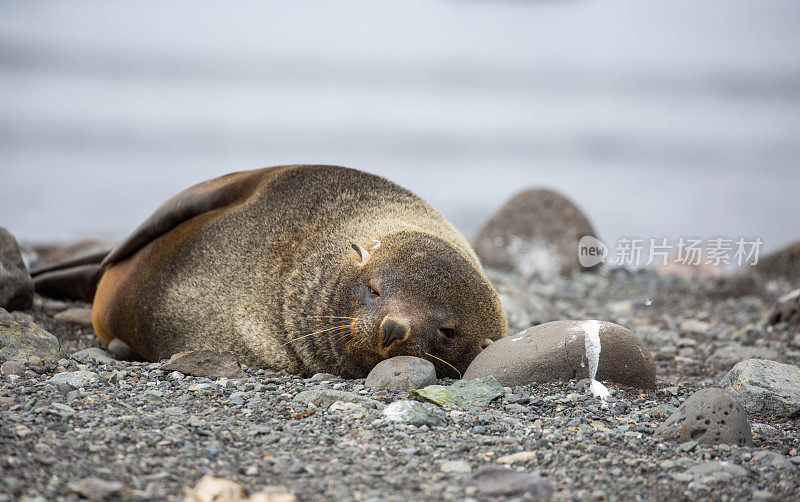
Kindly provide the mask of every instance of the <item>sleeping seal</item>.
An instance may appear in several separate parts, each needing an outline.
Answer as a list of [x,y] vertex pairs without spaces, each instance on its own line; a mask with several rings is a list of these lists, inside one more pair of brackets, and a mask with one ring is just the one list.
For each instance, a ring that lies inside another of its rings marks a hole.
[[[478,259],[463,236],[432,207],[406,189],[377,176],[347,168],[327,166],[280,166],[230,174],[192,186],[168,200],[98,265],[81,264],[76,271],[93,286],[93,327],[105,343],[117,338],[152,362],[181,351],[199,349],[236,352],[244,364],[308,375],[323,371],[348,378],[364,377],[379,361],[398,355],[411,355],[431,360],[440,376],[459,377],[487,342],[504,337],[506,326],[497,294],[484,274]],[[47,273],[36,281],[46,285]]]

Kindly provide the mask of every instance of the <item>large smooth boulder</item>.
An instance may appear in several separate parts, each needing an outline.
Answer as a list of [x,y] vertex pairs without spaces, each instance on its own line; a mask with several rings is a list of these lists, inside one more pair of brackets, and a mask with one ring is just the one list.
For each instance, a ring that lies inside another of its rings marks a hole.
[[519,334],[506,337],[492,343],[478,355],[465,372],[463,379],[474,379],[492,375],[503,385],[508,387],[538,382],[565,381],[592,377],[590,373],[591,343],[586,344],[587,328],[591,334],[595,329],[599,340],[599,355],[595,379],[648,389],[655,386],[655,364],[650,352],[636,335],[624,327],[610,322],[565,320],[547,323],[529,328]]
[[479,231],[474,240],[474,248],[483,264],[488,267],[515,272],[525,276],[551,277],[582,270],[579,260],[578,243],[583,236],[595,237],[595,231],[581,210],[562,194],[547,189],[528,189],[514,196],[489,219]]
[[11,233],[4,228],[0,228],[0,307],[9,311],[20,310],[31,310],[33,303],[34,288],[32,279],[23,261],[17,241]]

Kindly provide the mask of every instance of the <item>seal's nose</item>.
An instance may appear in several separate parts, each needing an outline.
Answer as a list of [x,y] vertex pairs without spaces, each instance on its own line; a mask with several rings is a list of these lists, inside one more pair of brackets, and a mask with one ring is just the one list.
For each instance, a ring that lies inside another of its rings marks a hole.
[[381,325],[381,329],[383,333],[383,346],[386,347],[390,346],[395,341],[401,341],[405,339],[409,332],[407,324],[395,318],[388,317],[384,319]]

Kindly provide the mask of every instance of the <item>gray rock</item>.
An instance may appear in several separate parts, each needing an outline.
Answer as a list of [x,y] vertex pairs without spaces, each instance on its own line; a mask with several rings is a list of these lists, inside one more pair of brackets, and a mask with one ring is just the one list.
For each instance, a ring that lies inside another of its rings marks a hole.
[[122,483],[114,481],[108,481],[101,479],[92,477],[68,484],[68,490],[92,501],[99,501],[108,500],[122,492],[125,486]]
[[381,389],[397,389],[406,391],[431,385],[437,382],[435,367],[430,361],[412,356],[398,356],[380,362],[372,369],[366,379],[365,386],[370,388]]
[[158,368],[165,372],[178,371],[187,375],[206,377],[231,378],[244,378],[246,375],[241,369],[234,353],[230,352],[219,352],[204,349],[183,352],[175,354],[165,363]]
[[756,462],[765,467],[782,471],[794,472],[797,468],[790,459],[790,458],[778,452],[767,450],[760,450],[753,453],[753,457]]
[[431,426],[443,426],[447,424],[446,414],[440,408],[432,404],[408,400],[400,400],[390,404],[382,411],[387,420],[418,426],[426,425]]
[[761,359],[750,359],[736,364],[723,378],[720,382],[721,386],[729,391],[751,413],[764,413],[779,417],[800,417],[800,370],[797,366]]
[[87,387],[95,384],[101,379],[95,372],[81,370],[81,371],[62,372],[55,375],[44,382],[45,384],[56,385],[65,384],[77,388]]
[[0,307],[0,361],[14,360],[37,363],[55,361],[62,357],[59,341],[55,337],[24,317],[10,314]]
[[5,375],[12,375],[23,376],[25,372],[25,364],[22,362],[17,360],[5,361],[1,366],[0,364],[0,374]]
[[[532,327],[516,335],[509,336],[492,343],[478,355],[465,372],[464,379],[471,379],[492,375],[503,385],[510,387],[538,382],[564,381],[589,377],[589,366],[586,353],[585,330],[587,321],[556,321]],[[619,325],[603,321],[592,321],[599,323],[600,351],[596,379],[605,380],[641,388],[653,388],[655,384],[655,364],[649,351],[634,333]]]
[[778,356],[777,352],[771,348],[763,347],[745,346],[738,344],[730,344],[718,348],[708,357],[708,362],[719,366],[728,367],[732,366],[739,362],[749,359],[757,358],[760,359],[773,359]]
[[709,461],[692,466],[682,473],[673,474],[672,477],[678,481],[685,482],[699,482],[705,484],[711,484],[721,482],[728,482],[732,479],[745,477],[749,474],[747,470],[735,464],[722,461]]
[[730,393],[718,388],[707,388],[696,392],[692,395],[664,422],[655,431],[654,437],[658,439],[683,442],[694,441],[707,444],[733,444],[742,445],[749,444],[752,440],[748,415],[741,405]]
[[118,361],[113,358],[105,351],[97,347],[92,347],[73,353],[70,357],[77,361],[85,364],[89,363],[104,364],[116,362]]
[[78,325],[90,328],[93,326],[92,321],[92,309],[80,307],[81,308],[72,308],[59,312],[53,316],[54,320],[61,322]]
[[767,315],[766,320],[766,324],[774,325],[783,322],[793,324],[800,324],[800,287],[780,297]]
[[382,402],[363,396],[349,392],[327,389],[312,389],[301,392],[294,397],[294,401],[306,404],[312,404],[317,407],[328,407],[336,401],[340,401],[359,404],[366,407],[374,409],[384,407]]
[[579,260],[578,243],[583,236],[595,236],[595,232],[582,212],[564,196],[551,190],[529,189],[514,196],[490,218],[479,231],[474,241],[474,248],[481,262],[488,267],[512,271],[525,276],[537,275],[545,278],[582,270]]
[[17,241],[9,231],[0,227],[0,308],[6,309],[10,311],[19,310],[27,310],[32,309],[34,289],[33,282],[22,258]]
[[503,467],[490,465],[479,468],[471,477],[470,484],[475,485],[480,493],[489,496],[516,496],[529,495],[538,500],[549,500],[553,493],[553,487],[548,481],[532,473],[514,471]]

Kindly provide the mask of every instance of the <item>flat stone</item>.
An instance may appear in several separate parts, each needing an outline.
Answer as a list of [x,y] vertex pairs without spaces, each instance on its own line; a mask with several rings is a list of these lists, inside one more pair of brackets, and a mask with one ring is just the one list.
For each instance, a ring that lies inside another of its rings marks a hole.
[[312,389],[298,393],[294,398],[294,401],[306,404],[312,404],[317,407],[322,408],[330,407],[334,402],[339,401],[359,404],[368,408],[376,409],[384,407],[382,402],[363,396],[354,393],[329,389]]
[[720,385],[727,390],[751,413],[763,413],[778,417],[787,417],[792,418],[800,416],[800,367],[762,359],[750,359],[737,364],[720,380]]
[[418,400],[430,402],[439,406],[453,408],[467,408],[477,406],[486,406],[493,400],[506,394],[504,388],[493,376],[469,380],[460,380],[449,386],[433,385],[424,388],[410,391],[409,396]]
[[777,351],[766,347],[745,346],[738,344],[729,344],[718,348],[708,357],[708,362],[720,366],[729,368],[739,362],[749,359],[773,359],[778,357]]
[[524,451],[502,456],[497,458],[496,462],[502,464],[507,464],[522,463],[527,462],[531,460],[536,459],[537,455],[534,451]]
[[470,484],[475,485],[481,494],[489,496],[516,496],[529,495],[536,500],[549,500],[553,493],[553,487],[548,481],[532,473],[514,471],[500,466],[489,465],[479,468],[471,477]]
[[489,219],[478,232],[474,240],[474,249],[484,266],[518,273],[527,277],[536,275],[545,278],[585,270],[579,262],[578,244],[583,236],[596,236],[593,228],[581,210],[560,193],[544,189],[528,189],[514,196]]
[[165,363],[158,368],[165,372],[178,371],[187,375],[206,377],[231,378],[243,378],[247,376],[241,369],[234,353],[230,352],[219,352],[203,349],[178,353],[174,355]]
[[390,404],[382,411],[387,420],[404,423],[417,426],[427,425],[428,426],[443,426],[447,425],[447,421],[445,413],[438,407],[432,404],[417,401],[405,400],[400,400]]
[[7,229],[0,227],[0,308],[11,311],[18,310],[30,310],[33,305],[34,288],[32,279],[22,258],[18,244],[15,238]]
[[464,374],[464,379],[472,379],[492,375],[503,385],[510,387],[540,382],[577,380],[590,377],[585,336],[590,323],[597,327],[600,343],[600,350],[596,378],[641,388],[653,388],[655,384],[655,364],[650,352],[636,335],[620,325],[603,321],[555,321],[532,327],[516,335],[509,336],[493,342],[475,358]]
[[5,310],[0,308],[0,361],[16,360],[25,362],[32,361],[45,362],[56,361],[62,357],[60,345],[56,337],[47,332],[31,321],[23,317],[10,314]]
[[691,466],[685,472],[673,474],[672,477],[678,481],[685,482],[700,482],[706,484],[728,482],[732,479],[745,477],[749,475],[748,471],[740,466],[729,462],[719,461],[710,461]]
[[54,320],[61,322],[77,325],[90,328],[93,326],[92,321],[92,309],[80,307],[81,308],[70,308],[53,315]]
[[406,391],[431,385],[437,382],[435,367],[430,361],[412,356],[398,356],[380,362],[371,370],[365,381],[365,387],[380,389],[395,389]]
[[117,495],[125,489],[122,483],[114,481],[108,481],[98,478],[92,477],[83,479],[77,482],[69,483],[68,490],[92,501],[98,501],[107,500]]
[[113,358],[105,351],[97,347],[92,347],[73,353],[70,357],[77,361],[85,364],[89,363],[104,364],[118,362],[117,360]]
[[730,444],[745,445],[751,443],[752,439],[750,428],[750,422],[747,413],[740,403],[730,393],[718,388],[707,388],[694,393],[664,422],[655,431],[654,438],[662,440],[677,441],[683,443],[694,441],[711,445],[718,444]]
[[700,320],[694,319],[686,319],[680,322],[679,327],[682,332],[688,333],[705,334],[711,328],[711,324]]
[[81,370],[82,371],[75,371],[58,373],[44,382],[46,384],[54,385],[65,384],[71,385],[72,387],[79,388],[90,386],[97,383],[101,378],[94,372]]
[[443,462],[440,466],[440,471],[447,473],[469,473],[472,469],[469,463],[465,461],[461,460],[452,460]]

